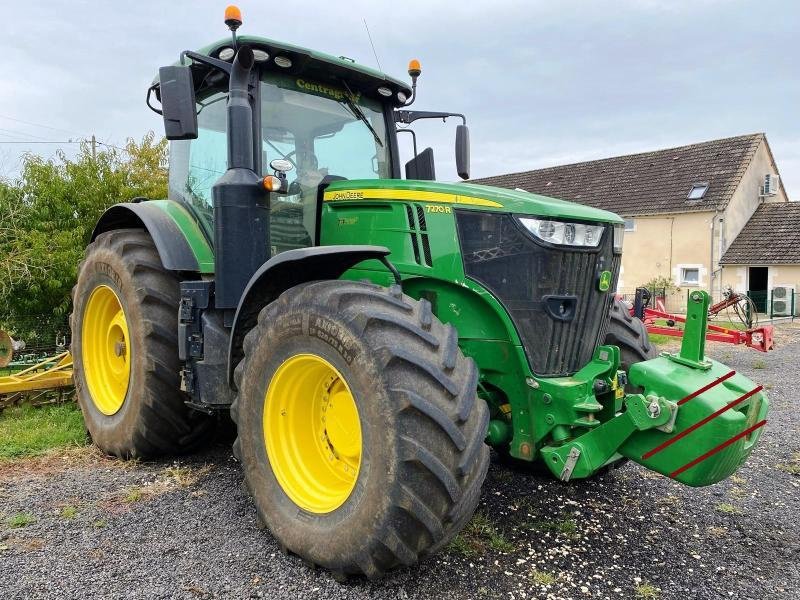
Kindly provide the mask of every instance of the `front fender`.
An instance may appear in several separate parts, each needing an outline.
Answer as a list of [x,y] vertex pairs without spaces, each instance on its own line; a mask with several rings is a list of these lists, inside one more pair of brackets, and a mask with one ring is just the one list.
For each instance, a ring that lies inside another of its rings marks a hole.
[[236,311],[231,331],[228,355],[228,383],[232,384],[233,369],[243,357],[243,341],[246,334],[256,323],[258,315],[262,308],[279,297],[285,291],[297,285],[312,281],[337,279],[346,271],[362,261],[373,259],[383,260],[391,253],[387,248],[378,246],[341,245],[304,248],[286,251],[273,257],[261,266],[251,278],[245,288]]

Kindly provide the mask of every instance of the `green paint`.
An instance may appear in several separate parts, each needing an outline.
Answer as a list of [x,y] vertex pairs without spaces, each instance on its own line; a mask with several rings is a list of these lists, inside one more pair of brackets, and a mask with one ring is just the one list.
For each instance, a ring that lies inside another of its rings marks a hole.
[[[319,63],[322,68],[324,67],[349,70],[356,73],[362,77],[366,76],[381,82],[389,83],[393,86],[402,90],[410,97],[411,90],[408,82],[391,77],[382,72],[347,59],[295,45],[259,36],[241,35],[237,38],[240,44],[247,44],[253,47],[266,49],[273,56],[282,51],[292,54],[301,55]],[[220,49],[231,46],[231,38],[225,38],[201,48],[196,52],[209,56],[216,56]],[[159,80],[156,76],[154,83]]]
[[600,273],[598,284],[598,289],[603,292],[608,291],[611,285],[612,281],[612,273],[609,271],[604,271]]
[[[572,449],[579,452],[570,479],[586,478],[622,454],[667,475],[698,456],[697,449],[717,444],[743,430],[740,420],[752,421],[733,410],[729,418],[708,425],[706,443],[642,460],[641,455],[671,435],[659,430],[671,417],[677,401],[719,376],[720,366],[708,371],[699,364],[678,364],[671,358],[660,358],[635,365],[629,374],[634,385],[644,387],[645,394],[624,395],[618,382],[619,350],[616,346],[600,346],[589,364],[570,377],[540,378],[533,375],[514,326],[504,306],[490,292],[464,275],[454,217],[450,204],[424,200],[424,191],[462,196],[468,187],[471,198],[481,198],[511,205],[516,213],[568,218],[601,219],[592,210],[563,203],[548,204],[547,199],[519,193],[511,200],[484,187],[407,181],[386,182],[350,181],[334,183],[328,191],[351,199],[325,201],[322,212],[322,244],[349,244],[356,240],[389,247],[391,259],[402,275],[404,291],[412,297],[430,300],[435,315],[456,327],[464,354],[474,359],[480,368],[479,395],[490,405],[491,420],[487,441],[521,460],[543,459],[556,476],[561,476]],[[745,448],[744,442],[677,477],[688,485],[707,485],[734,471],[752,448],[754,441]],[[675,432],[680,431],[721,406],[720,402],[735,392],[724,386],[701,396],[693,406],[679,408]],[[366,262],[345,274],[345,278],[389,285],[393,281],[384,266],[374,261]],[[425,213],[432,265],[422,264],[421,229],[408,223],[407,206],[416,214],[419,206]],[[706,307],[701,294],[687,325],[689,340],[702,340]],[[419,201],[393,200],[391,192],[378,199],[344,192],[379,189],[422,192]],[[607,290],[613,285],[612,274],[606,270],[598,275],[598,287]],[[755,386],[739,375],[735,385],[745,391]],[[509,210],[471,205],[460,205],[463,210]],[[759,394],[757,413],[766,414],[766,398]],[[694,353],[702,359],[702,346]],[[411,233],[416,235],[416,253]]]
[[207,274],[214,274],[214,257],[212,248],[200,224],[200,219],[188,210],[185,204],[170,200],[151,200],[150,202],[169,215],[185,237],[198,263],[200,273]]
[[670,355],[671,360],[697,368],[708,369],[712,364],[704,359],[708,314],[708,309],[710,302],[709,294],[701,290],[695,290],[690,293],[688,298],[686,320],[680,353],[676,355]]
[[[372,179],[374,180],[353,180],[333,182],[326,191],[332,194],[338,191],[355,191],[367,189],[380,189],[404,191],[415,191],[462,196],[468,199],[476,198],[489,200],[501,205],[498,207],[471,207],[482,210],[509,212],[517,214],[556,218],[561,219],[621,224],[625,221],[614,213],[575,203],[526,192],[466,183],[450,183],[410,180]],[[365,202],[369,201],[356,199],[352,202]]]
[[[729,404],[757,386],[754,382],[738,373],[729,379],[679,406],[673,433],[650,430],[631,437],[620,448],[621,453],[648,468],[667,475],[765,418],[769,405],[766,395],[760,392],[708,422],[664,450],[647,459],[642,458],[645,453]],[[676,402],[730,372],[731,368],[712,360],[708,369],[681,364],[666,355],[633,366],[630,371],[630,379],[633,385],[644,387],[645,396],[655,395]],[[731,475],[749,455],[761,435],[763,428],[755,431],[749,439],[742,439],[705,461],[679,475],[676,480],[691,486],[700,486],[712,484]]]

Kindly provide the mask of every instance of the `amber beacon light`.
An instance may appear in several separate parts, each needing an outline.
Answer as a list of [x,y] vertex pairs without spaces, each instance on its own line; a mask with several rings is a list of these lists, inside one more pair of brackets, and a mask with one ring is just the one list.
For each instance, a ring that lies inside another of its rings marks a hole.
[[224,15],[224,21],[231,31],[234,31],[243,24],[241,11],[237,5],[230,5],[226,7]]

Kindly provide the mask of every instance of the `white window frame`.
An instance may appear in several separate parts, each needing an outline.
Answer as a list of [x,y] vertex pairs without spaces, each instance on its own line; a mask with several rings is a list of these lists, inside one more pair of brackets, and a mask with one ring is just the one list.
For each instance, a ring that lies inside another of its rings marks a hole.
[[[700,279],[701,275],[699,267],[681,267],[680,272],[680,277],[681,285],[688,286],[695,286],[695,287],[700,285]],[[686,278],[686,274],[688,271],[692,271],[696,272],[697,276],[695,281],[691,281]]]
[[[624,218],[624,231],[627,232],[632,232],[636,231],[636,219],[631,217],[632,218]],[[629,228],[629,224],[630,222],[630,226]]]

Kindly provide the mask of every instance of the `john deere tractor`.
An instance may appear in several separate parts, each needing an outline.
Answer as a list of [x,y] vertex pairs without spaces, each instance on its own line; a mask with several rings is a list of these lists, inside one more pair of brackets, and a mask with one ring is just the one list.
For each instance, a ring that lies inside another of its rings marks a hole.
[[422,150],[401,166],[397,138],[420,119],[457,119],[456,160],[459,176],[469,178],[469,135],[462,114],[410,110],[421,66],[411,61],[411,85],[346,59],[259,37],[237,37],[241,14],[230,6],[225,17],[233,36],[196,51],[183,51],[177,64],[161,68],[148,94],[148,104],[162,115],[170,146],[169,198],[113,205],[97,223],[74,289],[73,346],[76,390],[89,432],[99,448],[123,458],[189,451],[205,443],[227,410],[238,428],[234,447],[259,516],[282,546],[341,577],[355,574],[375,577],[399,565],[410,565],[445,545],[470,517],[478,501],[492,446],[502,458],[540,464],[560,480],[584,479],[626,457],[693,487],[711,484],[733,474],[755,445],[765,419],[768,400],[751,381],[703,355],[708,296],[699,290],[691,295],[686,336],[680,354],[656,356],[644,329],[614,297],[623,243],[623,220],[611,213],[534,194],[468,184],[436,183],[432,149]]

